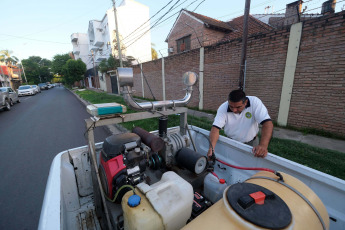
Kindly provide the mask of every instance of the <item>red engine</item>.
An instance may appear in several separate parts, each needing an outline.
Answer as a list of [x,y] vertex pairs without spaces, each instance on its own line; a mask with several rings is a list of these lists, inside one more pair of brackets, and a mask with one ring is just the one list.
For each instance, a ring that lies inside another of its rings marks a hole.
[[118,156],[113,158],[105,162],[102,156],[100,158],[100,165],[99,169],[104,192],[107,194],[108,198],[113,199],[115,194],[114,193],[113,184],[122,184],[123,186],[123,183],[116,183],[117,181],[120,182],[123,180],[126,174],[126,167],[123,161],[123,157],[124,156],[120,155]]
[[99,169],[100,177],[103,189],[109,199],[113,200],[115,202],[120,202],[124,194],[131,189],[131,187],[143,181],[144,176],[143,171],[145,171],[146,165],[144,158],[144,152],[140,149],[141,141],[140,137],[134,133],[125,133],[123,134],[113,135],[109,137],[104,141],[102,150],[100,156],[100,162]]

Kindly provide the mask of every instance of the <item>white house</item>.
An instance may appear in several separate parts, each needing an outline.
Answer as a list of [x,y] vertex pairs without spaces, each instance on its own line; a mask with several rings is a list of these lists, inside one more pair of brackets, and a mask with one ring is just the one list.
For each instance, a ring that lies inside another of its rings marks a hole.
[[[100,73],[98,73],[99,78],[94,78],[93,69],[93,65],[97,66],[101,61],[107,59],[111,55],[118,58],[118,55],[114,9],[110,8],[106,13],[102,20],[90,20],[87,33],[73,33],[71,36],[71,40],[73,47],[73,54],[75,55],[75,59],[81,59],[87,66],[88,71],[86,73],[88,80],[87,86],[100,88],[105,91],[111,91],[111,83],[110,79],[106,80],[110,76],[104,76]],[[149,7],[146,6],[133,0],[123,0],[121,4],[117,8],[117,16],[118,26],[122,55],[123,59],[130,56],[136,59],[140,62],[152,61],[151,52],[151,41],[149,17]],[[112,82],[116,84],[116,81]]]

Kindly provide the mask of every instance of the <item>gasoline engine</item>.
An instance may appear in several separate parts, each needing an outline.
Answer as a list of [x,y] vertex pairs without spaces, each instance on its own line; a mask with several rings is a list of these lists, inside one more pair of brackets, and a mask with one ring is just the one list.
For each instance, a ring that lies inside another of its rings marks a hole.
[[203,172],[206,167],[207,162],[206,157],[188,148],[190,144],[190,139],[187,135],[183,135],[178,131],[167,133],[167,119],[164,117],[159,120],[159,135],[152,134],[139,127],[135,127],[131,133],[125,133],[110,136],[104,141],[100,156],[99,172],[103,189],[109,199],[116,203],[120,202],[124,194],[138,184],[146,180],[148,171],[162,170],[170,168],[177,165],[187,169],[197,174]]

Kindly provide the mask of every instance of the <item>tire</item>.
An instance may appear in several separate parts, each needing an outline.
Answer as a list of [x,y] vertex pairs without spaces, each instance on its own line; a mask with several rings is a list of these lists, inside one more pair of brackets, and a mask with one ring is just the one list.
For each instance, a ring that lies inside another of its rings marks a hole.
[[20,99],[18,97],[17,103],[21,103]]
[[14,104],[11,98],[10,100],[10,106],[13,106]]
[[6,108],[5,106],[5,111],[10,111],[11,108],[10,103],[7,99],[5,102]]

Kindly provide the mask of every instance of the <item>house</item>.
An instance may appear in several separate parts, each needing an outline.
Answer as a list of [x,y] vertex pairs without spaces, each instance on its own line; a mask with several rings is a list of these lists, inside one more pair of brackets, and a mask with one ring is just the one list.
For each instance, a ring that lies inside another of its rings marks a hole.
[[167,37],[165,41],[168,43],[168,47],[169,55],[180,53],[186,51],[210,44],[218,41],[222,39],[225,35],[235,30],[228,23],[221,21],[202,15],[183,9],[181,11]]
[[[242,36],[243,24],[243,16],[236,18],[229,22],[225,22],[215,19],[183,9],[181,11],[167,37],[166,42],[168,42],[169,51],[169,55],[179,53],[200,47],[201,46],[211,45],[226,40],[239,38]],[[272,30],[271,26],[253,17],[250,15],[248,25],[249,34],[262,32]]]
[[[215,19],[183,9],[178,16],[165,41],[168,43],[168,47],[169,55],[176,54],[203,46],[205,46],[236,39],[242,38],[243,30],[243,24],[244,16],[238,17],[226,22]],[[284,14],[261,14],[249,15],[248,22],[248,35],[254,35],[267,32],[280,27],[289,26],[299,21],[303,21],[330,13],[334,13],[335,5],[336,0],[329,0],[323,3],[321,14],[305,14],[306,8],[303,9],[303,1],[296,1],[286,5],[286,9]]]
[[9,87],[10,85],[10,81],[9,72],[6,65],[0,65],[0,87]]
[[18,68],[17,66],[11,65],[0,65],[0,87],[10,87],[14,89],[16,89],[20,86],[22,81],[21,74],[22,69]]
[[[115,84],[118,82],[116,80],[110,81],[110,76],[104,73],[100,73],[97,68],[100,62],[109,58],[110,55],[115,56],[117,59],[119,57],[115,21],[114,9],[112,8],[107,11],[102,20],[90,20],[89,23],[87,33],[73,33],[71,36],[71,42],[73,46],[73,53],[76,59],[81,59],[87,66],[87,71],[85,75],[85,86],[91,88],[96,87],[108,92],[113,92],[111,82]],[[143,23],[149,21],[149,8],[146,6],[133,0],[123,0],[121,4],[116,8],[117,12],[117,20],[122,58],[131,57],[141,62],[152,61],[151,52],[151,38],[150,31],[136,31]]]

